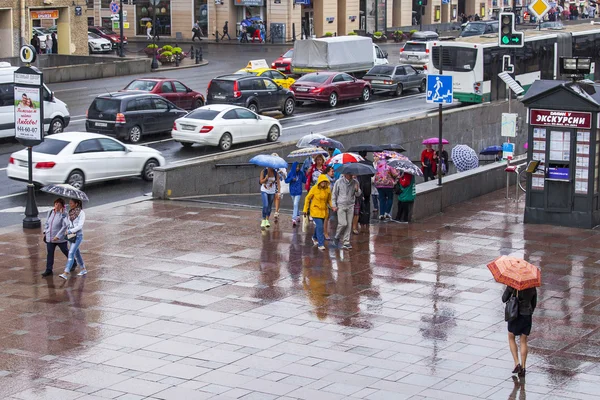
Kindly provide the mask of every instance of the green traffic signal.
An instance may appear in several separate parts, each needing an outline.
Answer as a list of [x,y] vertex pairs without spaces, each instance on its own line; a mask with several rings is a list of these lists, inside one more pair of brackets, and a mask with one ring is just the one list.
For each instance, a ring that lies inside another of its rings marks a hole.
[[507,44],[509,43],[509,39],[508,36],[502,36],[502,40],[501,38],[503,44]]

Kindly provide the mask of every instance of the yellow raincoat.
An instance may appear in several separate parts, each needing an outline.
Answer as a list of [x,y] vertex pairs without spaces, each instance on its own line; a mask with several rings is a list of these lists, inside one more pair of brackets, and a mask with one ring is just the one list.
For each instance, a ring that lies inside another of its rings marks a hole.
[[[316,184],[311,188],[306,197],[303,210],[306,214],[310,206],[310,216],[313,218],[327,218],[328,214],[328,206],[331,207],[331,196],[330,183],[327,175],[321,174],[318,179]],[[327,182],[325,189],[320,188],[320,182]]]

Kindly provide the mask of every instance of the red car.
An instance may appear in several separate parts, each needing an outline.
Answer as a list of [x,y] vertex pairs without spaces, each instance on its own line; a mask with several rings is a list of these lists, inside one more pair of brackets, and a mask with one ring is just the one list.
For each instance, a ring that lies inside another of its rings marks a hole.
[[271,65],[272,69],[276,69],[285,74],[291,74],[291,63],[294,50],[292,48],[275,60]]
[[340,100],[359,99],[366,102],[370,99],[371,91],[371,85],[367,82],[361,79],[357,79],[346,73],[336,72],[318,72],[305,75],[298,79],[290,88],[295,94],[296,100],[300,102],[305,101],[327,102],[330,107],[335,107]]
[[[103,38],[107,39],[107,40],[111,41],[114,49],[120,42],[120,35],[108,28],[101,26],[88,26],[88,31],[96,34]],[[123,35],[123,43],[127,45],[127,37]]]
[[179,107],[185,109],[190,110],[202,107],[205,103],[205,98],[201,93],[194,91],[179,81],[173,79],[161,78],[142,78],[131,81],[122,91],[138,91],[157,94],[167,99]]

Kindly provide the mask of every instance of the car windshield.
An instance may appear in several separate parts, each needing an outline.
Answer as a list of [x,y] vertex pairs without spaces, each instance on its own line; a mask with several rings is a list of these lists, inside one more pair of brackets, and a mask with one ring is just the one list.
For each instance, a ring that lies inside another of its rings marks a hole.
[[62,140],[47,138],[40,144],[32,147],[32,151],[38,153],[46,154],[55,155],[59,154],[70,142]]
[[299,78],[296,82],[306,82],[323,83],[327,81],[330,75],[322,74],[308,74]]
[[487,24],[483,23],[469,22],[461,33],[460,36],[471,36],[482,35],[486,32],[486,28]]
[[134,80],[124,89],[127,90],[133,90],[148,91],[148,92],[153,90],[157,83],[157,82],[153,81],[141,80]]
[[376,66],[367,72],[367,75],[393,75],[394,67],[395,66]]
[[105,28],[100,28],[99,30],[103,33],[107,35],[115,35],[117,34],[113,31],[109,29]]
[[294,51],[295,50],[291,49],[289,50],[285,53],[284,53],[282,57],[285,58],[291,58],[293,57],[293,53]]
[[102,98],[96,98],[90,107],[91,109],[101,113],[106,113],[111,114],[117,113],[120,107],[120,101],[116,99]]
[[88,38],[95,39],[99,39],[102,38],[98,35],[94,33],[88,32]]
[[219,93],[223,94],[228,93],[233,93],[233,90],[234,82],[227,80],[223,80],[213,79],[210,83],[210,85],[208,91],[210,93]]
[[425,52],[426,50],[426,44],[424,43],[411,43],[409,42],[404,45],[403,49],[404,51],[417,52]]
[[219,111],[212,110],[206,109],[196,109],[185,116],[185,118],[188,118],[202,120],[214,120],[214,118],[221,112]]

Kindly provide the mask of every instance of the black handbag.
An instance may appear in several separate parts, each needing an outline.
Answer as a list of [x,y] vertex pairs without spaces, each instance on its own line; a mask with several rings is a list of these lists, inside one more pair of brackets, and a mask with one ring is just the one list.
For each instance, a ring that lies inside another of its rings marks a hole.
[[516,294],[514,294],[510,297],[506,303],[505,308],[505,321],[509,322],[515,320],[519,315],[519,308],[518,291],[516,291]]

